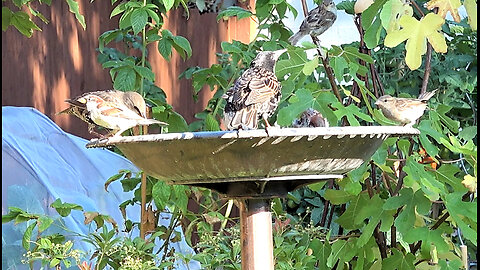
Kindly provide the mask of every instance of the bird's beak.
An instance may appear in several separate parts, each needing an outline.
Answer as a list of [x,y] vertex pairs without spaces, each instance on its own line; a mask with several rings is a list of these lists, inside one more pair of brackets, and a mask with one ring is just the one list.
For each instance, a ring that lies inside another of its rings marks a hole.
[[82,97],[83,98],[78,99],[77,101],[83,104],[87,103],[86,102],[86,99]]
[[374,104],[378,106],[380,104],[380,100],[378,98],[377,100]]

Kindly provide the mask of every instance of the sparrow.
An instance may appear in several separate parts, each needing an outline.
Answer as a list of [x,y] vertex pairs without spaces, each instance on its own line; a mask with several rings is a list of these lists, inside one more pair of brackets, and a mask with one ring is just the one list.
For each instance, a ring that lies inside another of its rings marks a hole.
[[103,99],[104,101],[109,102],[116,104],[122,104],[142,117],[146,119],[146,105],[144,100],[142,96],[136,92],[131,91],[127,92],[120,91],[116,90],[99,90],[101,91],[96,91],[85,93],[79,96],[70,99],[64,100],[71,106],[66,109],[62,111],[57,113],[57,115],[63,113],[70,114],[74,115],[82,120],[88,124],[88,131],[91,133],[101,137],[105,137],[103,135],[98,133],[94,131],[94,127],[98,125],[91,119],[89,111],[87,109],[85,96],[90,95],[95,95]]
[[292,124],[293,128],[312,127],[329,127],[329,123],[327,119],[323,117],[321,113],[316,110],[312,108],[309,108],[302,113],[299,119],[295,119]]
[[309,34],[316,37],[322,34],[333,25],[337,17],[337,12],[335,4],[332,0],[324,0],[320,5],[310,11],[300,26],[299,31],[293,35],[289,38],[289,42],[294,45],[303,37]]
[[380,97],[375,103],[376,106],[380,108],[385,117],[391,120],[402,123],[406,127],[412,127],[416,122],[424,113],[424,112],[427,107],[427,101],[435,94],[436,90],[430,92],[426,92],[420,95],[417,99],[413,98],[396,98],[389,95],[385,95]]
[[274,113],[281,98],[281,85],[274,72],[275,65],[278,59],[287,49],[273,51],[263,51],[257,54],[256,58],[252,61],[249,68],[243,72],[230,89],[221,97],[227,100],[224,111],[224,122],[228,130],[241,129],[256,129],[258,126],[258,120],[263,119],[267,127],[271,127],[267,119]]
[[167,123],[152,119],[147,119],[136,111],[131,109],[124,102],[109,102],[97,95],[93,94],[88,94],[80,98],[79,102],[86,104],[86,109],[91,120],[97,125],[113,130],[113,137],[120,136],[125,131],[133,127],[140,125],[149,125],[153,124],[168,125]]

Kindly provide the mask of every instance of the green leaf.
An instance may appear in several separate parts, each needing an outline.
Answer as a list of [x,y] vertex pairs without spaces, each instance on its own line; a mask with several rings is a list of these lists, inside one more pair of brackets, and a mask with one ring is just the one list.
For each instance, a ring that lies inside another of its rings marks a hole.
[[332,203],[332,204],[337,205],[343,204],[348,202],[354,198],[355,198],[355,196],[343,190],[330,189],[326,189],[324,196],[324,198]]
[[437,108],[434,110],[430,110],[430,114],[433,121],[433,118],[437,118],[451,131],[458,134],[459,130],[460,122],[454,120],[447,116],[447,114],[452,108],[452,107],[442,104],[438,104]]
[[207,114],[205,121],[205,127],[206,131],[219,131],[221,130],[218,122],[212,115],[213,114]]
[[[33,33],[33,29],[34,30],[42,31],[41,30],[30,18],[29,15],[24,12],[20,11],[14,13],[13,14],[10,19],[10,24],[14,26],[19,32],[28,37],[31,37]],[[2,9],[2,14],[3,12],[3,7]]]
[[162,0],[163,4],[164,5],[166,10],[165,12],[168,12],[173,6],[175,2],[175,0]]
[[58,197],[50,206],[50,207],[55,208],[58,213],[63,217],[64,217],[68,216],[71,212],[71,210],[76,210],[83,211],[83,207],[77,204],[67,203],[62,203],[60,199]]
[[458,166],[451,164],[442,164],[435,172],[437,179],[442,182],[449,185],[456,191],[465,193],[467,190],[461,183],[462,179],[456,176],[458,174],[462,171],[460,169]]
[[427,197],[432,201],[438,200],[440,195],[446,194],[446,191],[444,185],[436,179],[434,173],[430,171],[425,170],[425,165],[421,164],[416,161],[414,157],[411,156],[407,158],[406,164],[403,169],[407,174],[404,180],[406,186],[413,187],[413,184],[420,184],[422,190]]
[[37,223],[35,222],[34,222],[28,226],[24,234],[23,233],[22,241],[22,245],[25,250],[28,251],[30,250],[30,241],[32,234],[33,231]]
[[115,7],[112,11],[110,15],[110,19],[111,18],[119,14],[123,13],[126,9],[126,5],[127,3],[125,2],[123,3],[121,3]]
[[130,18],[130,22],[134,33],[136,35],[143,30],[143,29],[146,25],[148,20],[148,15],[145,9],[141,8],[132,11]]
[[11,21],[13,14],[13,13],[9,8],[4,6],[3,8],[2,6],[2,30],[5,31],[6,31],[9,25],[11,25]]
[[405,206],[401,211],[397,217],[394,223],[400,233],[404,234],[410,230],[413,226],[415,221],[416,215],[415,210],[420,214],[427,214],[430,209],[431,203],[423,194],[422,190],[418,190],[414,194],[412,188],[405,188],[400,191],[400,196],[391,197],[387,200],[383,206],[383,210],[395,210],[403,206]]
[[169,201],[171,194],[171,186],[168,186],[164,181],[158,180],[154,185],[152,189],[152,197],[155,204],[157,208],[163,210],[169,202]]
[[457,225],[461,230],[464,237],[471,241],[477,247],[477,231],[476,227],[471,227],[469,220],[474,222],[476,225],[477,219],[476,201],[472,202],[463,202],[462,199],[463,194],[459,192],[454,192],[456,193],[451,193],[445,196],[445,205],[451,217]]
[[388,0],[377,0],[372,3],[366,10],[362,12],[361,16],[361,20],[363,28],[366,29],[371,25],[375,17],[378,15],[379,11],[387,1]]
[[310,242],[309,247],[309,248],[313,250],[313,254],[311,255],[314,255],[318,263],[317,267],[319,268],[317,269],[327,269],[327,261],[332,249],[329,243],[329,241],[325,241],[322,243],[317,237]]
[[359,212],[363,206],[369,202],[369,199],[368,194],[364,193],[360,193],[360,194],[350,201],[350,203],[344,213],[337,219],[337,223],[346,229],[350,230],[357,229],[363,227],[363,224],[359,224],[355,223],[355,217]]
[[364,34],[365,44],[367,48],[372,49],[376,47],[379,43],[380,37],[382,30],[381,23],[379,18],[376,18],[373,24],[368,27]]
[[171,40],[164,37],[158,42],[158,50],[165,60],[170,61],[170,56],[172,52],[172,42]]
[[422,241],[421,248],[423,253],[426,254],[430,253],[430,250],[433,244],[436,248],[440,253],[446,252],[450,249],[448,243],[444,240],[442,236],[443,232],[439,229],[434,230],[430,230],[426,227],[421,227],[417,228],[412,228],[403,236],[403,240],[410,244],[416,242],[420,240]]
[[466,141],[472,140],[477,134],[477,126],[468,126],[470,127],[465,127],[460,131],[458,135],[459,137],[460,138]]
[[393,226],[395,210],[387,210],[380,208],[384,203],[377,193],[371,198],[367,204],[363,205],[355,217],[354,222],[356,224],[361,224],[365,219],[369,218],[368,224],[364,228],[361,235],[358,239],[356,244],[359,248],[364,246],[369,240],[372,237],[374,230],[380,221],[381,224],[380,231],[386,232]]
[[251,17],[253,15],[251,11],[243,9],[243,8],[236,6],[231,6],[221,11],[217,16],[217,22],[221,19],[228,20],[229,17],[237,16],[237,17],[239,20],[245,18]]
[[303,73],[303,69],[305,65],[308,61],[305,51],[301,50],[294,50],[292,51],[288,51],[290,58],[288,59],[278,61],[275,67],[275,72],[278,78],[282,78],[289,73],[292,79],[298,78]]
[[119,68],[114,80],[114,88],[118,90],[125,91],[130,91],[135,90],[136,74],[135,70],[133,68],[129,67],[123,67]]
[[340,103],[336,103],[331,106],[335,108],[338,109],[334,112],[337,118],[340,119],[345,116],[351,126],[360,126],[360,124],[356,118],[358,117],[359,118],[365,121],[369,122],[373,122],[373,119],[368,115],[360,111],[360,108],[353,104],[348,105],[350,106],[345,107],[341,104]]
[[185,38],[181,36],[174,36],[173,38],[173,42],[177,45],[184,51],[186,52],[188,58],[192,56],[192,50],[189,41]]
[[415,270],[415,267],[413,262],[415,258],[414,254],[408,253],[404,256],[401,251],[400,251],[396,249],[392,249],[393,254],[382,261],[382,269],[401,270]]
[[75,14],[75,16],[78,22],[80,23],[84,30],[86,29],[86,25],[84,16],[80,13],[79,8],[77,1],[73,0],[66,0],[67,3],[69,7],[69,11]]
[[311,60],[306,63],[305,64],[302,70],[303,73],[308,76],[313,73],[313,72],[318,66],[319,63],[318,56],[315,56],[314,59]]
[[47,216],[40,216],[38,220],[37,219],[38,227],[38,232],[40,233],[44,231],[53,223],[53,219],[52,219]]
[[155,81],[155,75],[150,68],[146,67],[138,66],[134,66],[134,70],[141,76],[142,76],[147,79],[153,82]]
[[279,110],[277,117],[277,121],[279,125],[286,126],[291,125],[292,121],[298,117],[302,112],[309,108],[317,109],[322,115],[326,117],[329,123],[336,123],[337,119],[328,106],[331,102],[338,102],[335,96],[330,92],[320,92],[316,99],[313,95],[311,91],[302,88],[295,92],[296,101],[285,107]]
[[441,143],[441,139],[443,139],[447,141],[447,138],[441,133],[432,128],[434,127],[433,126],[432,121],[428,120],[423,120],[419,123],[418,128],[421,133],[420,132],[419,138],[422,145],[426,151],[430,156],[434,157],[438,155],[439,151],[438,147],[433,144],[428,138],[427,136],[429,136],[436,140],[439,143]]
[[340,83],[343,79],[343,75],[344,77],[345,72],[344,72],[348,65],[347,61],[342,57],[337,57],[339,56],[330,58],[330,65],[333,69],[334,71],[335,77]]

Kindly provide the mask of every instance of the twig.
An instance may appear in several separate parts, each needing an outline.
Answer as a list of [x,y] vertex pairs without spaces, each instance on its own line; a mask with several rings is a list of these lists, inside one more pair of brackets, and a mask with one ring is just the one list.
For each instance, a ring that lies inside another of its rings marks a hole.
[[[438,228],[450,215],[447,211],[440,219],[438,219],[436,223],[432,226],[430,230],[434,230]],[[420,241],[416,243],[412,249],[411,247],[411,253],[413,254],[420,248],[422,241]],[[463,201],[469,197],[471,193],[469,192],[468,192],[462,196],[462,201]]]
[[425,69],[424,76],[421,89],[420,91],[420,95],[424,94],[426,92],[430,75],[431,71],[431,63],[432,51],[432,47],[430,43],[428,41],[427,44],[427,48],[425,64]]
[[[318,38],[314,36],[311,35],[312,40],[313,42],[318,48],[317,50],[320,55],[319,59],[320,58],[325,69],[326,74],[329,81],[332,87],[332,90],[339,101],[341,103],[342,103],[342,99],[337,86],[335,82],[335,79],[331,68],[328,63],[328,54],[325,55],[325,57],[321,57],[322,54]],[[302,0],[302,7],[304,14],[306,18],[308,14],[308,8],[306,2],[306,0]]]
[[389,192],[390,196],[393,196],[393,192],[394,192],[391,187],[390,182],[390,180],[386,177],[384,172],[383,171],[381,175],[382,179],[383,183],[384,183],[387,188],[387,189]]

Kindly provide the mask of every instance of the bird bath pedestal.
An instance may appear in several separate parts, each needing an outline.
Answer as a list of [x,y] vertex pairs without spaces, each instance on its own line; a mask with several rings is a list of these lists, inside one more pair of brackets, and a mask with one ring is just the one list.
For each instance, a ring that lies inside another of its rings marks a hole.
[[171,184],[180,184],[204,187],[215,190],[228,197],[240,200],[241,244],[242,269],[274,269],[272,226],[270,207],[270,198],[283,197],[289,192],[300,186],[320,181],[342,178],[344,174],[360,166],[363,162],[368,161],[384,140],[390,136],[410,136],[419,134],[418,129],[395,126],[362,126],[360,127],[275,128],[252,130],[209,132],[173,133],[112,138],[90,142],[86,147],[103,147],[115,145],[135,164],[146,173]]

